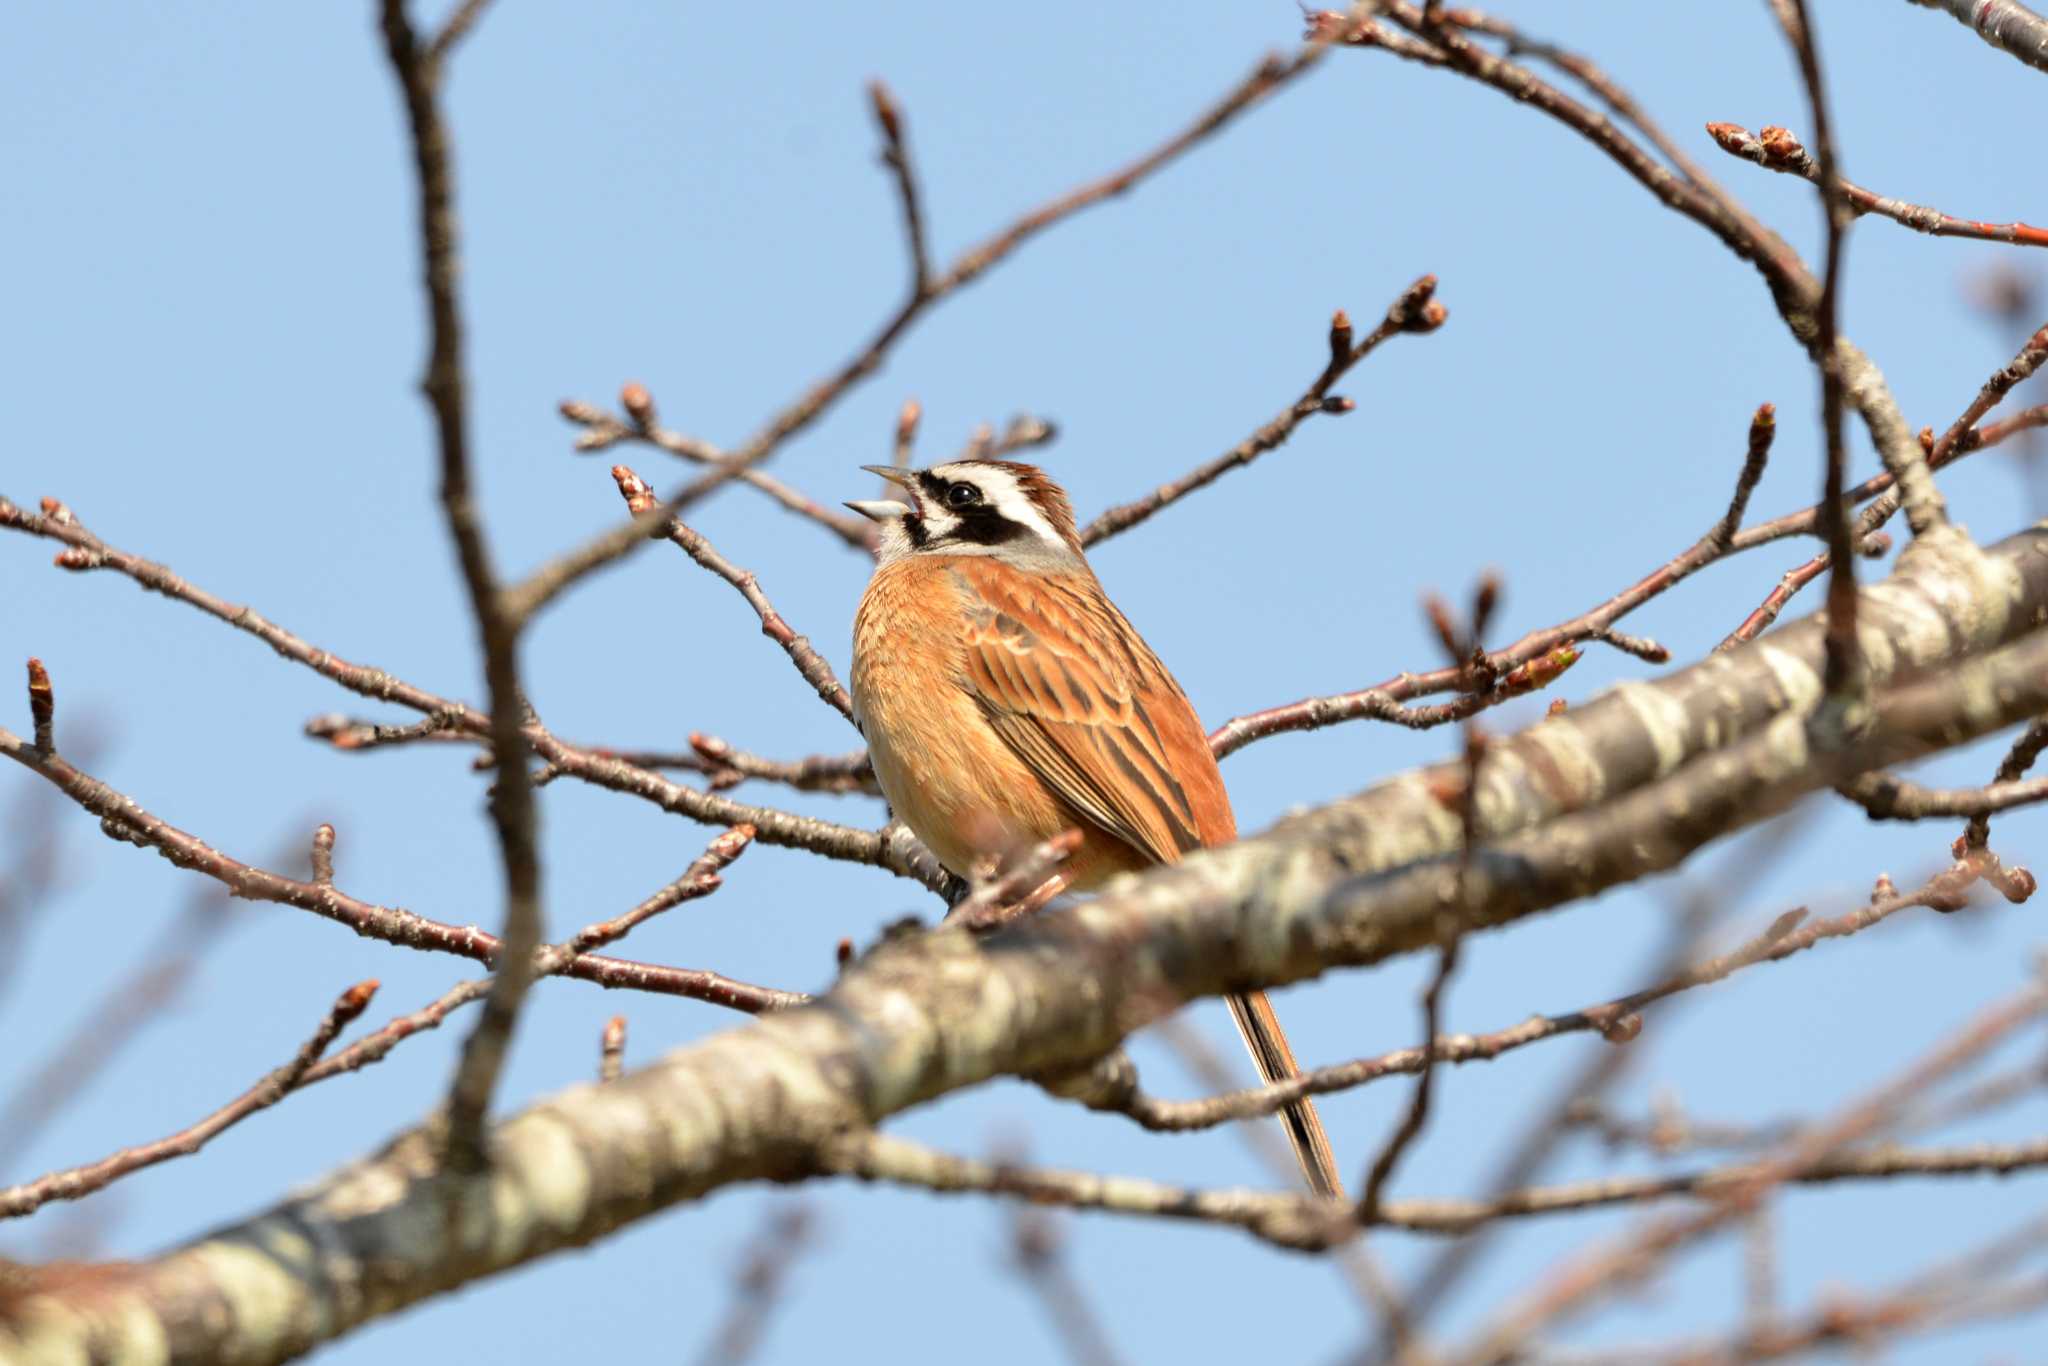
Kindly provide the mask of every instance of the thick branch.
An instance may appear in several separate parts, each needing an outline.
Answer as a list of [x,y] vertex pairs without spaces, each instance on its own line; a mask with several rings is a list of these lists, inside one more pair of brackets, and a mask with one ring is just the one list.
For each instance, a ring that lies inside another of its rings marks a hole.
[[2007,52],[2026,64],[2048,72],[2048,20],[2015,0],[1910,0],[1922,7],[1945,10],[1957,20],[1976,31],[1986,42]]

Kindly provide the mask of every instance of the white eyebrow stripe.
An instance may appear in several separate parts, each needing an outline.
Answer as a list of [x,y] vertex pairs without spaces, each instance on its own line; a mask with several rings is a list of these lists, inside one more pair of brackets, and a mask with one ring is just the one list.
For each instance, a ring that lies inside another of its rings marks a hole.
[[1014,476],[991,466],[963,462],[932,467],[930,474],[949,482],[960,480],[973,484],[1004,518],[1024,527],[1049,546],[1065,550],[1067,544],[1050,522],[1023,490]]

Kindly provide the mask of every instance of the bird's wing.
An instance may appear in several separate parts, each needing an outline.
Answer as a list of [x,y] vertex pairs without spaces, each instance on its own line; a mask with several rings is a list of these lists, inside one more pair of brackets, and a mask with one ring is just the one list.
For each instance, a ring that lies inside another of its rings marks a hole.
[[1025,575],[996,564],[965,560],[956,572],[965,592],[969,625],[965,655],[965,680],[998,735],[1079,815],[1156,861],[1173,861],[1192,849],[1227,842],[1236,835],[1229,803],[1198,718],[1170,675],[1090,578]]

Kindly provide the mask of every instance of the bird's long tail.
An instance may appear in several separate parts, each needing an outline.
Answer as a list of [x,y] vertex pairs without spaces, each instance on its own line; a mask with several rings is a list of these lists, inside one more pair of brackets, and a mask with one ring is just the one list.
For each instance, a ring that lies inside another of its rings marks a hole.
[[[1229,1007],[1263,1081],[1269,1084],[1299,1076],[1299,1068],[1267,995],[1263,992],[1227,996]],[[1321,1198],[1342,1201],[1347,1198],[1331,1145],[1312,1101],[1306,1096],[1284,1107],[1280,1116],[1309,1188]]]

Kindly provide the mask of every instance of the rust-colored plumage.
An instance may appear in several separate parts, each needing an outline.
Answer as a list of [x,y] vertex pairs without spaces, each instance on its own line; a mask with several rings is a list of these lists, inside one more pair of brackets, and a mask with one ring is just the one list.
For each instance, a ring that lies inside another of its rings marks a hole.
[[[1076,890],[1237,837],[1233,811],[1198,717],[1170,673],[1107,597],[1083,557],[1065,495],[1034,466],[975,459],[920,472],[882,471],[911,492],[917,503],[852,504],[885,526],[880,562],[856,615],[852,694],[881,787],[899,818],[955,873],[1077,827],[1085,839],[1062,867],[1066,885]],[[1264,1079],[1296,1076],[1295,1061],[1263,992],[1228,1002]],[[1288,1130],[1311,1186],[1325,1196],[1343,1195],[1330,1149],[1312,1104],[1304,1099],[1284,1112]]]

